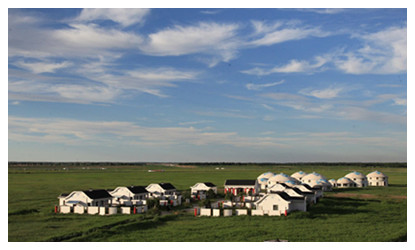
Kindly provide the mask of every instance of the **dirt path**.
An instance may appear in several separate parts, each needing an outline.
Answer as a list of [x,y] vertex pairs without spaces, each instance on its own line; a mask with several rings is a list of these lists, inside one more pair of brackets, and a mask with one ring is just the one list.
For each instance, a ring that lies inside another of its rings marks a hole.
[[[326,196],[333,197],[342,197],[347,198],[354,197],[368,199],[372,198],[376,198],[381,197],[378,195],[364,194],[346,193],[332,193]],[[401,199],[407,199],[407,196],[390,195],[385,197],[388,197],[386,198]]]

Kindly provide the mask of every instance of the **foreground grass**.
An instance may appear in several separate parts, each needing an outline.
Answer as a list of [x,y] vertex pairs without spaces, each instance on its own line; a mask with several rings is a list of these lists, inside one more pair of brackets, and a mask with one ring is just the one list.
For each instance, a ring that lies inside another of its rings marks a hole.
[[[52,171],[41,170],[33,171],[9,171],[9,241],[261,241],[273,239],[285,239],[291,241],[395,241],[406,240],[407,224],[407,208],[406,199],[391,197],[395,196],[406,196],[406,169],[377,169],[389,175],[392,185],[386,188],[372,187],[361,189],[339,189],[327,194],[319,203],[309,208],[308,212],[295,212],[286,217],[242,217],[196,218],[189,214],[161,216],[137,215],[96,216],[86,215],[53,215],[53,208],[57,203],[57,197],[60,193],[91,188],[112,188],[123,185],[146,185],[153,182],[172,182],[179,190],[185,190],[195,183],[202,181],[210,181],[221,187],[227,178],[242,179],[255,178],[260,174],[268,170],[290,174],[300,169],[279,166],[271,169],[259,169],[254,166],[246,166],[241,168],[225,166],[224,171],[211,168],[181,169],[167,168],[165,172],[149,173],[144,169],[125,169]],[[314,170],[330,178],[339,178],[353,170],[365,173],[373,171],[372,169],[354,169],[350,166],[340,167],[312,167],[301,169],[310,172]],[[349,197],[336,197],[340,193],[369,194],[370,198],[357,196]]]

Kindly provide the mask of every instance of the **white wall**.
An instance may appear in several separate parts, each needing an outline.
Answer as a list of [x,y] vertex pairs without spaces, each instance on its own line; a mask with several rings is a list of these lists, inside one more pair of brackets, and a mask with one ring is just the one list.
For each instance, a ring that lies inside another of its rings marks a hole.
[[62,213],[67,214],[71,212],[71,207],[69,206],[60,206],[60,213]]
[[211,216],[211,209],[209,208],[201,208],[200,211],[200,215],[203,216]]
[[88,214],[98,214],[99,210],[99,207],[93,206],[89,206],[87,209]]
[[262,210],[251,210],[251,215],[254,216],[263,216],[264,215],[264,211]]
[[232,216],[232,209],[224,209],[223,212],[224,216]]
[[116,207],[109,207],[108,210],[108,214],[110,215],[117,214],[118,210],[117,212],[118,208]]
[[74,206],[74,213],[79,214],[84,214],[85,212],[85,207],[81,206]]
[[213,209],[213,216],[217,217],[220,216],[220,209]]
[[246,209],[236,209],[235,212],[236,210],[236,215],[240,216],[241,215],[247,215],[248,214]]
[[121,213],[124,214],[131,214],[131,208],[129,207],[121,207]]

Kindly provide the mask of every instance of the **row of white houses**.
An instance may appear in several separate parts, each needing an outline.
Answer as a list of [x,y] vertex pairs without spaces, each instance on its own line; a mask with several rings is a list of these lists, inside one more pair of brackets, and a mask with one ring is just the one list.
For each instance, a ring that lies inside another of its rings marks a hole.
[[111,190],[106,190],[102,189],[96,190],[92,190],[74,191],[68,194],[62,194],[58,197],[59,201],[59,206],[73,207],[76,206],[89,207],[94,206],[99,207],[122,206],[136,206],[145,205],[148,198],[160,198],[160,203],[165,205],[169,204],[176,206],[181,204],[181,196],[173,185],[169,183],[155,183],[147,186],[126,186],[128,187],[121,186]]

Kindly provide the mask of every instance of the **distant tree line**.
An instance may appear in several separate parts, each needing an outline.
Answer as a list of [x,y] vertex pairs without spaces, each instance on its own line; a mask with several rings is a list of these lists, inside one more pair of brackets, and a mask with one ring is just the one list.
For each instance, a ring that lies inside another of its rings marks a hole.
[[[407,168],[407,162],[390,162],[386,163],[380,162],[310,162],[278,163],[272,162],[260,163],[250,162],[252,163],[234,162],[183,162],[185,163],[177,162],[172,162],[171,164],[185,165],[206,166],[275,166],[348,166],[369,167],[380,166],[394,168]],[[165,162],[161,163],[155,162],[29,162],[12,161],[8,162],[8,167],[42,167],[46,166],[51,167],[95,167],[108,166],[112,167],[119,166],[141,166],[162,164],[166,164]]]

